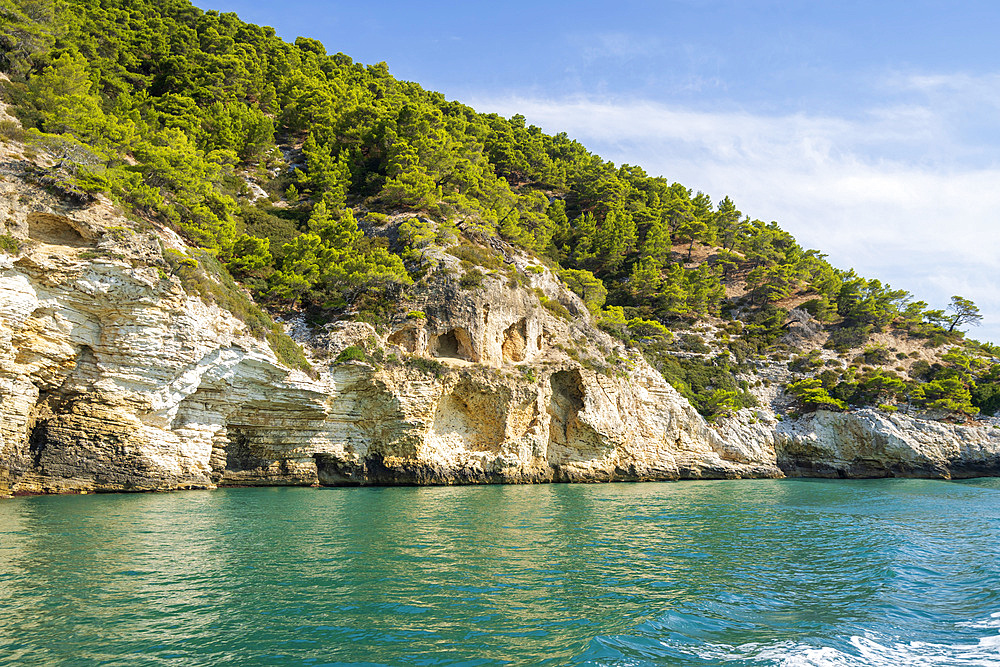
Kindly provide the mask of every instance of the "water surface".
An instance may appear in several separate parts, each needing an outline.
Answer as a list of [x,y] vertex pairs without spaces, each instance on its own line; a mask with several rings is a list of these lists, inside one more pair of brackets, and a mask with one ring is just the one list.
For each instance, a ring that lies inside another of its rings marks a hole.
[[634,665],[1000,665],[1000,480],[953,482],[914,480],[857,481],[759,480],[644,484],[338,489],[242,489],[150,495],[36,497],[0,502],[0,664],[259,665],[377,664],[441,665],[547,664]]

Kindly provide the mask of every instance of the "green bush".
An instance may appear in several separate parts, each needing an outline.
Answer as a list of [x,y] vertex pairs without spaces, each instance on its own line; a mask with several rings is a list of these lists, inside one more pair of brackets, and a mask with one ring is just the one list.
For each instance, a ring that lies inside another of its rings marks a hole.
[[871,325],[860,325],[858,326],[841,326],[834,329],[831,333],[825,347],[841,352],[845,352],[850,349],[858,347],[864,343],[868,338],[872,331]]
[[809,373],[817,370],[822,367],[824,363],[822,359],[821,353],[818,349],[813,349],[806,354],[798,355],[790,360],[787,365],[790,371],[802,373]]
[[843,411],[848,407],[844,401],[831,397],[828,392],[824,389],[820,380],[815,378],[809,378],[787,385],[786,390],[795,400],[803,412],[810,412],[818,410],[824,410]]
[[590,272],[585,270],[564,269],[557,272],[560,279],[578,296],[582,299],[590,312],[596,314],[600,312],[606,300],[608,292],[601,280],[597,278]]
[[556,300],[541,296],[539,299],[542,306],[555,316],[568,321],[572,320],[572,315],[568,309],[563,304]]
[[490,270],[498,270],[502,268],[503,264],[501,256],[495,252],[477,245],[465,243],[449,248],[445,251],[474,267],[481,267]]
[[758,402],[745,383],[739,383],[736,378],[739,369],[730,362],[729,355],[722,354],[710,359],[677,357],[662,345],[643,345],[643,352],[650,364],[709,421],[736,409],[756,406]]
[[0,235],[0,250],[13,254],[17,254],[21,248],[21,241],[9,234]]
[[865,348],[861,356],[865,364],[878,365],[883,365],[889,363],[892,357],[890,352],[886,346],[879,344],[875,344]]
[[367,362],[367,356],[363,348],[353,345],[346,348],[339,353],[334,363],[342,363],[352,361]]
[[680,336],[678,344],[681,349],[685,351],[700,354],[708,354],[712,349],[703,341],[701,337],[696,334],[689,333],[685,333]]
[[459,281],[461,287],[468,290],[480,288],[484,282],[485,276],[479,269],[474,267],[466,271],[462,276]]
[[439,378],[443,376],[447,370],[446,366],[435,359],[418,356],[411,356],[406,360],[406,364],[426,374],[435,376]]
[[267,334],[266,338],[279,361],[287,367],[308,372],[313,370],[300,345],[296,342],[275,324],[273,330]]
[[627,321],[627,329],[630,335],[631,340],[638,342],[651,343],[670,343],[673,339],[673,334],[661,323],[655,320],[647,320],[640,318],[634,318]]
[[915,405],[930,411],[936,411],[965,416],[973,416],[979,413],[979,408],[975,407],[971,401],[972,397],[968,386],[955,376],[933,380],[925,384],[917,386],[910,395],[910,399]]
[[801,304],[799,308],[806,311],[816,319],[822,322],[830,322],[836,318],[836,306],[824,297],[807,301]]
[[312,370],[299,345],[284,333],[281,327],[268,316],[233,279],[217,259],[209,253],[201,250],[191,250],[193,257],[168,247],[163,254],[172,274],[179,278],[185,290],[190,294],[198,296],[208,303],[214,303],[233,314],[245,324],[252,335],[268,341],[280,362],[288,367],[308,371]]

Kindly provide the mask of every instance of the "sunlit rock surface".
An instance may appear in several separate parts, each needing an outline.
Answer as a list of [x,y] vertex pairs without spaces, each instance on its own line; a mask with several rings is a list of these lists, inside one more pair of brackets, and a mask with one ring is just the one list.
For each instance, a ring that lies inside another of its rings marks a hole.
[[[290,370],[232,314],[185,292],[163,259],[164,248],[183,250],[183,242],[169,231],[127,222],[105,198],[82,204],[68,202],[24,181],[22,163],[9,159],[0,182],[0,231],[23,241],[18,253],[0,252],[0,494],[156,490],[266,484],[470,484],[762,477],[789,475],[848,476],[961,476],[998,473],[1000,442],[993,429],[956,426],[864,411],[852,414],[819,413],[796,420],[777,421],[771,409],[745,410],[720,424],[711,426],[636,353],[592,326],[585,305],[546,269],[525,270],[531,259],[501,248],[523,281],[490,275],[479,289],[462,290],[455,279],[431,284],[412,314],[378,330],[364,323],[337,323],[316,329],[294,319],[287,326],[312,359],[314,374]],[[381,363],[335,362],[337,354],[350,345],[368,345],[385,351]],[[543,299],[561,304],[571,315],[568,321],[543,306]],[[612,367],[598,362],[613,356],[620,361]]]

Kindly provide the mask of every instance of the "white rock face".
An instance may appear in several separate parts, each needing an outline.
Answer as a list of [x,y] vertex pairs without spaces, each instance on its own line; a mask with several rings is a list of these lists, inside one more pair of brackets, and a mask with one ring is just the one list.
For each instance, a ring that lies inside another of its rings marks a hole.
[[[300,321],[290,329],[324,357],[314,378],[281,366],[267,344],[251,336],[236,316],[185,293],[160,258],[156,236],[127,231],[103,201],[85,209],[69,207],[31,190],[31,210],[12,231],[27,239],[20,254],[0,254],[0,489],[5,493],[165,489],[241,484],[482,483],[779,475],[773,460],[753,460],[721,439],[668,384],[637,355],[628,378],[589,370],[567,354],[596,359],[599,345],[626,355],[622,347],[589,325],[584,306],[546,271],[531,277],[538,285],[514,286],[492,277],[481,290],[464,291],[448,281],[428,293],[422,316],[413,315],[382,336],[364,323],[333,324],[316,334]],[[379,365],[329,362],[348,345],[374,344],[400,360]],[[572,322],[560,319],[541,306],[535,287],[578,314]]]
[[940,477],[944,478],[995,475],[1000,471],[1000,431],[990,426],[964,426],[917,419],[903,415],[889,415],[871,410],[862,410],[852,413],[819,412],[799,420],[780,425],[775,431],[779,461],[788,474],[810,476],[851,477]]
[[[289,331],[306,344],[316,372],[313,377],[281,366],[268,344],[254,337],[237,317],[186,293],[161,257],[161,243],[177,248],[178,240],[164,232],[134,232],[106,200],[84,207],[68,205],[22,183],[0,180],[0,211],[9,221],[6,230],[27,244],[17,255],[0,252],[0,494],[169,489],[252,484],[426,484],[769,477],[791,474],[830,475],[934,475],[997,474],[1000,443],[992,429],[962,427],[869,413],[813,415],[794,422],[778,422],[769,410],[744,411],[719,426],[711,426],[640,357],[590,325],[584,305],[546,270],[532,273],[526,286],[496,275],[477,290],[461,290],[453,279],[428,290],[418,310],[380,334],[366,323],[337,323],[315,332],[302,321],[290,322]],[[382,363],[332,362],[350,344],[384,350]],[[541,305],[539,291],[574,314],[568,321]],[[628,370],[600,363],[610,356],[627,360]]]

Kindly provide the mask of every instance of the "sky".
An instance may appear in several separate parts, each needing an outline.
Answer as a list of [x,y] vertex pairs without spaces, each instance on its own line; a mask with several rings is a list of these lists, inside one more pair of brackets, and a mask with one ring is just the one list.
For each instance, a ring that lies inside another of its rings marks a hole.
[[976,339],[1000,343],[1000,63],[995,34],[1000,22],[1000,3],[993,1],[676,0],[597,2],[365,2],[195,0],[201,8],[236,12],[244,21],[271,26],[289,42],[301,35],[321,40],[330,53],[342,52],[365,65],[386,61],[392,74],[487,112],[523,116],[549,133],[564,132],[607,160],[635,165],[719,200],[728,195],[751,218],[777,222],[806,247],[822,250],[832,264],[907,290],[936,308],[944,308],[953,294],[971,298],[982,310],[983,324],[968,333]]

